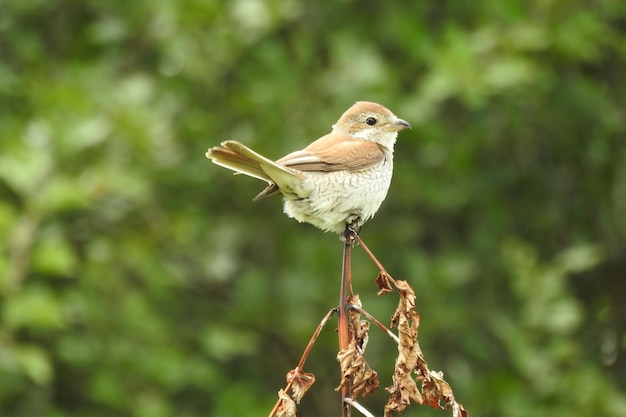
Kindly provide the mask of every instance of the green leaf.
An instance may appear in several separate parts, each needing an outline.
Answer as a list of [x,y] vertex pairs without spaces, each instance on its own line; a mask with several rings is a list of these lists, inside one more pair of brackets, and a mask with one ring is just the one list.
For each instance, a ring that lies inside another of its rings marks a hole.
[[51,381],[53,374],[53,368],[48,354],[40,347],[32,345],[21,345],[16,348],[15,354],[16,353],[18,363],[23,372],[32,380],[39,385],[46,385]]
[[64,327],[64,316],[60,302],[50,291],[39,288],[27,289],[7,299],[2,309],[5,324],[10,328],[14,329],[23,328],[47,330],[54,329],[58,329]]
[[73,249],[67,240],[62,236],[60,231],[56,229],[43,234],[36,246],[34,250],[32,264],[35,271],[58,276],[72,277],[75,272],[78,262]]

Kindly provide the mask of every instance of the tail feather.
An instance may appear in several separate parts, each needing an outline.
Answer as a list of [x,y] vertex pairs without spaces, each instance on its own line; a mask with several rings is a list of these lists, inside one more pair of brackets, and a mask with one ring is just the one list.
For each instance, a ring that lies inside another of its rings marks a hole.
[[271,183],[273,182],[266,173],[262,170],[257,162],[243,156],[238,153],[222,147],[213,147],[208,150],[205,155],[217,165],[230,169],[236,173],[240,173]]
[[302,187],[302,182],[304,178],[303,174],[295,170],[284,167],[265,157],[257,153],[239,142],[233,141],[224,141],[220,147],[210,148],[205,155],[216,164],[246,175],[268,182],[269,186],[254,199],[256,200],[271,195],[275,194],[276,188],[284,195],[289,198],[306,198],[310,193]]

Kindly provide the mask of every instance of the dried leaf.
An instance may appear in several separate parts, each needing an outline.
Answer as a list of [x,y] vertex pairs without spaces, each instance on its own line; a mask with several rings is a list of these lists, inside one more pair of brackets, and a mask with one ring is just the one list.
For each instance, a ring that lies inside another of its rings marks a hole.
[[413,402],[419,404],[423,404],[424,401],[415,381],[411,375],[411,369],[406,367],[397,360],[393,378],[393,385],[385,389],[391,394],[384,408],[384,414],[386,417],[391,415],[392,412],[401,413]]
[[356,355],[356,344],[352,340],[347,348],[342,350],[337,354],[337,360],[339,361],[341,370],[342,380],[340,384],[336,389],[337,391],[345,385],[345,384],[353,374],[354,370],[353,369],[352,364]]
[[[356,310],[352,308],[349,312],[350,323],[349,321],[351,336],[351,340],[355,339],[355,345],[359,353],[363,353],[367,345],[369,337],[368,332],[370,323],[364,320],[360,320],[361,314]],[[356,293],[348,298],[348,304],[353,306],[362,307],[359,296]]]
[[399,310],[402,305],[402,311],[407,312],[414,310],[415,306],[415,301],[416,297],[414,291],[407,281],[401,280],[397,280],[394,285],[400,296],[400,304],[398,308]]
[[[396,289],[400,297],[397,309],[391,319],[391,327],[397,327],[399,340],[397,357],[393,377],[393,385],[385,389],[390,393],[390,397],[384,409],[384,416],[389,417],[393,412],[402,413],[410,403],[426,404],[437,409],[453,409],[453,417],[467,417],[467,413],[461,405],[455,401],[451,388],[441,373],[430,371],[421,351],[418,340],[418,330],[421,316],[415,311],[415,293],[406,281],[395,281]],[[421,392],[416,385],[421,380]],[[416,373],[413,379],[412,373]]]
[[295,402],[281,389],[278,393],[280,403],[278,408],[275,414],[276,417],[296,417],[296,412],[297,410]]
[[422,353],[417,339],[419,324],[419,315],[415,310],[415,295],[413,290],[407,282],[399,280],[394,283],[400,297],[398,305],[391,320],[391,326],[397,328],[399,337],[398,354],[392,379],[393,385],[385,389],[390,393],[390,397],[384,409],[384,416],[390,416],[392,412],[401,413],[413,402],[423,404],[424,400],[417,386],[416,380],[412,377],[412,373],[416,368],[420,369],[423,365],[417,363],[423,361]]
[[447,409],[453,409],[453,417],[466,417],[467,413],[461,404],[457,403],[454,397],[451,387],[443,378],[443,374],[441,372],[429,371],[429,377],[424,379],[422,386],[423,395],[427,398],[427,402],[432,408]]
[[302,398],[315,382],[315,378],[314,374],[310,373],[304,373],[301,368],[295,368],[287,373],[286,378],[288,384],[291,384],[291,389],[293,398],[295,402],[299,404]]
[[335,388],[338,391],[349,381],[353,378],[354,374],[358,371],[358,363],[356,363],[356,359],[358,356],[355,338],[349,342],[348,348],[342,350],[338,353],[337,358],[340,364],[342,379],[339,386]]
[[342,371],[342,379],[340,385],[335,389],[338,391],[350,380],[352,384],[352,390],[351,394],[354,399],[359,395],[366,396],[374,392],[380,386],[377,374],[369,365],[356,346],[357,340],[353,339],[347,349],[339,353],[337,357]]
[[[360,298],[358,294],[351,294],[347,299],[347,303],[350,305],[355,305],[359,307],[362,307],[362,302],[361,304]],[[359,314],[357,311],[356,314]]]
[[[349,314],[350,342],[347,348],[339,352],[336,359],[339,361],[342,374],[342,379],[340,384],[335,390],[339,390],[351,380],[351,395],[353,399],[360,394],[364,396],[368,395],[375,391],[380,385],[378,379],[377,374],[364,359],[363,354],[368,343],[370,322],[360,319],[361,315],[357,310],[350,310]],[[362,306],[358,295],[352,295],[347,302],[351,305]]]
[[361,393],[363,397],[369,395],[379,388],[380,385],[377,374],[369,365],[362,355],[357,355],[354,359],[351,365],[352,389],[352,398],[356,398]]
[[378,389],[380,385],[378,378],[377,372],[370,368],[368,364],[365,361],[365,370],[354,378],[353,382],[352,393],[352,397],[355,398],[360,394],[364,397],[370,395]]
[[428,378],[422,382],[422,387],[423,395],[426,400],[426,404],[427,404],[433,408],[437,409],[441,409],[442,407],[440,404],[442,394],[439,390],[436,383],[432,379]]
[[385,271],[380,271],[380,272],[375,281],[376,286],[379,290],[377,293],[379,296],[393,291],[390,281],[392,277]]
[[[399,341],[396,362],[392,379],[393,385],[385,389],[390,393],[390,397],[384,409],[384,416],[390,416],[392,412],[401,413],[413,402],[423,404],[424,400],[412,375],[413,370],[422,366],[419,362],[423,361],[422,353],[417,340],[419,321],[419,316],[414,309],[414,295],[413,290],[409,287],[401,292],[399,288],[400,299],[397,310],[392,318],[392,325],[398,328]],[[397,280],[396,284],[405,282]]]
[[468,413],[463,407],[460,403],[457,403],[455,401],[452,407],[453,413],[453,417],[468,417]]

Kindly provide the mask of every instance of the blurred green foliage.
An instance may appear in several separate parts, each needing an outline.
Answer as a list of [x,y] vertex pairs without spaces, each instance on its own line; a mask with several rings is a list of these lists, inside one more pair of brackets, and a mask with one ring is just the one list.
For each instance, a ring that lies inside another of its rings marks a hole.
[[[13,417],[186,416],[255,416],[269,413],[286,372],[293,367],[318,321],[337,302],[341,247],[337,238],[285,218],[278,199],[253,204],[250,200],[264,184],[233,176],[205,160],[203,151],[225,139],[237,139],[276,159],[327,132],[341,113],[356,100],[378,100],[415,126],[399,138],[392,190],[377,217],[365,226],[362,236],[395,278],[409,280],[418,292],[422,348],[432,369],[442,370],[471,415],[510,417],[547,415],[626,416],[626,3],[620,0],[544,0],[380,2],[368,1],[307,2],[295,0],[209,0],[157,1],[2,0],[0,8],[0,224],[0,415]],[[319,379],[300,407],[299,416],[338,415],[336,342],[332,324],[319,340],[306,368]],[[354,257],[355,289],[368,309],[385,322],[395,307],[393,296],[375,297],[375,269],[357,248]],[[385,336],[372,332],[367,360],[380,372],[382,386],[389,385],[396,349]],[[386,396],[381,392],[364,402],[373,410],[381,410]],[[414,406],[405,415],[448,415]]]

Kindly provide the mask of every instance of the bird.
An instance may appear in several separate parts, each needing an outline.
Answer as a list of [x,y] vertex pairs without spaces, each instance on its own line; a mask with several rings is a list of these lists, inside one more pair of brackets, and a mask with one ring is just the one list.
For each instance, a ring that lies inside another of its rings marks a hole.
[[393,169],[393,154],[398,132],[412,127],[408,122],[398,117],[387,108],[374,102],[358,101],[344,112],[332,127],[332,131],[309,144],[303,149],[290,153],[275,161],[265,157],[239,142],[232,140],[223,141],[220,146],[209,148],[205,155],[216,164],[242,174],[267,182],[268,186],[255,197],[253,201],[282,193],[284,203],[284,213],[298,221],[311,224],[325,232],[339,233],[342,240],[347,232],[358,234],[365,222],[374,216],[386,197],[391,181]]

